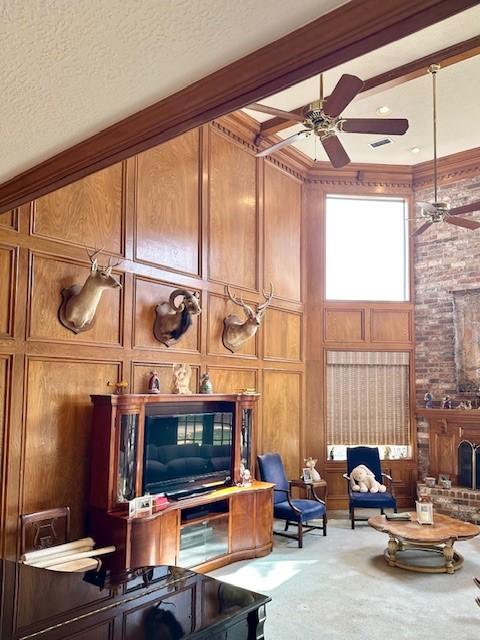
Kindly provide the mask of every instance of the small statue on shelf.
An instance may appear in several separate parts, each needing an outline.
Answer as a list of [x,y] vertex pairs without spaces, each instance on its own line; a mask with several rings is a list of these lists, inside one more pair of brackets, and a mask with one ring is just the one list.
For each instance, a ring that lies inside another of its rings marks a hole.
[[159,377],[157,373],[157,371],[151,371],[150,373],[150,377],[148,383],[148,393],[157,394],[161,393],[160,392],[160,382]]
[[433,408],[433,396],[431,392],[429,391],[427,391],[424,396],[425,406],[427,408]]
[[303,460],[306,468],[310,469],[310,473],[312,481],[317,481],[321,480],[321,476],[315,468],[316,462],[317,464],[317,459],[313,459],[312,457],[309,457]]
[[330,460],[334,460],[334,447],[332,446],[329,452],[329,458]]
[[212,394],[213,392],[213,386],[208,373],[204,373],[201,377],[200,382],[200,389],[199,389],[201,394]]
[[442,409],[451,409],[452,407],[452,403],[451,398],[447,395],[443,398],[442,403]]
[[239,473],[240,472],[241,483],[240,481],[239,486],[245,487],[246,486],[250,486],[251,484],[251,473],[247,467],[246,469],[246,465],[247,461],[243,458],[241,461]]
[[190,364],[182,364],[178,363],[173,365],[173,383],[172,385],[174,394],[191,394],[192,392],[189,387],[190,379],[192,374],[192,370]]

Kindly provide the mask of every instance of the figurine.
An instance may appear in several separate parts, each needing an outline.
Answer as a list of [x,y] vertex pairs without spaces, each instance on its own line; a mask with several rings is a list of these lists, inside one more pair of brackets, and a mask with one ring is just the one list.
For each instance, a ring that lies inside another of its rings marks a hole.
[[429,391],[427,391],[424,396],[425,406],[427,408],[433,408],[433,396],[431,392]]
[[389,459],[391,458],[391,447],[387,445],[384,449],[384,459],[388,460]]
[[332,446],[329,453],[329,458],[330,460],[334,460],[334,447]]
[[190,394],[192,393],[189,387],[190,379],[192,374],[192,370],[189,364],[179,364],[173,364],[173,380],[172,384],[173,388],[173,393],[178,394]]
[[251,484],[251,473],[248,468],[246,468],[246,461],[247,460],[243,459],[241,461],[239,473],[240,473],[241,483],[240,481],[239,486],[250,486]]
[[304,459],[304,463],[306,468],[310,469],[310,473],[312,481],[317,481],[321,480],[321,476],[315,468],[316,462],[317,464],[317,459],[313,459],[312,457],[308,457],[307,459]]
[[451,409],[452,407],[452,403],[451,399],[447,394],[443,399],[442,404],[442,408],[445,409]]
[[200,384],[200,393],[203,394],[212,394],[213,392],[213,386],[208,373],[204,373],[201,377]]
[[148,383],[148,393],[157,394],[161,393],[160,392],[160,381],[158,375],[156,371],[152,371],[151,373],[150,371],[150,377]]

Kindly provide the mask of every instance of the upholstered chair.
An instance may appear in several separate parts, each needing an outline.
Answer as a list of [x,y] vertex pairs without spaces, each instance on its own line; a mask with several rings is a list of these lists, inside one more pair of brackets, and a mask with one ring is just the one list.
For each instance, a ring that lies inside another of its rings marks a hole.
[[[347,480],[349,499],[349,508],[351,523],[351,528],[355,530],[355,521],[364,521],[368,518],[355,518],[355,508],[370,509],[380,509],[383,515],[385,508],[393,508],[394,512],[397,513],[397,505],[393,490],[393,481],[390,475],[382,473],[379,452],[377,447],[360,446],[347,448],[347,473],[342,476]],[[373,472],[377,481],[381,484],[386,484],[388,490],[384,493],[364,493],[352,490],[350,479],[350,475],[353,469],[360,465],[364,465]]]
[[[327,533],[327,522],[326,507],[324,501],[318,498],[312,486],[312,494],[315,499],[292,499],[289,482],[286,476],[282,460],[278,453],[267,453],[258,456],[258,467],[261,480],[274,484],[274,518],[285,520],[285,529],[283,533],[274,530],[274,534],[298,540],[299,549],[303,547],[303,534],[314,529],[322,529],[325,537]],[[297,525],[297,534],[293,535],[286,533],[291,525]],[[321,518],[324,525],[319,526],[308,523]]]

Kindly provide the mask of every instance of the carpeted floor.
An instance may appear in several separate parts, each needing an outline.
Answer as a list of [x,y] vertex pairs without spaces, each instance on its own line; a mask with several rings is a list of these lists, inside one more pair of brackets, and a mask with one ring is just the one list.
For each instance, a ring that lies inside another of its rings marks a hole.
[[456,548],[465,558],[465,566],[454,574],[422,574],[389,567],[382,556],[388,536],[373,530],[365,524],[359,524],[354,532],[346,519],[329,520],[328,536],[324,539],[319,531],[304,536],[304,548],[299,550],[295,541],[274,536],[274,551],[269,556],[251,561],[239,562],[212,572],[213,577],[272,596],[272,601],[267,607],[266,640],[402,640],[406,639],[437,640],[480,640],[480,609],[473,600],[479,593],[472,580],[473,576],[480,576],[480,537],[466,542],[457,543]]

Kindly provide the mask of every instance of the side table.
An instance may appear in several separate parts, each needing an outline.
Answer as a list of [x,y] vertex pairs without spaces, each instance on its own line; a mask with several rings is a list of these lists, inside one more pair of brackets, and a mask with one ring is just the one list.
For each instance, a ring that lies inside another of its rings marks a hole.
[[319,499],[320,497],[317,493],[317,489],[323,489],[323,495],[322,499],[326,502],[327,499],[328,489],[326,480],[321,479],[317,481],[307,482],[300,479],[290,481],[290,487],[296,487],[306,492],[306,499],[314,499],[315,493]]

